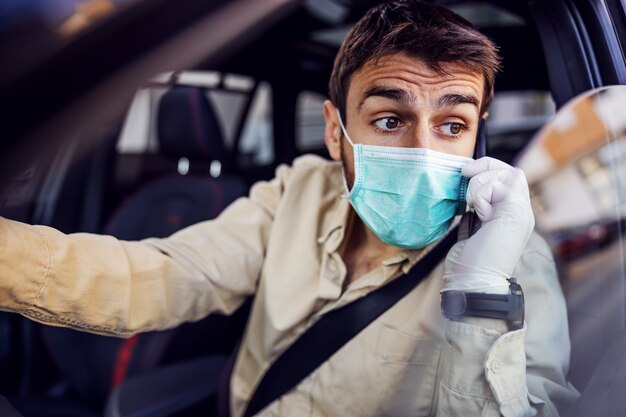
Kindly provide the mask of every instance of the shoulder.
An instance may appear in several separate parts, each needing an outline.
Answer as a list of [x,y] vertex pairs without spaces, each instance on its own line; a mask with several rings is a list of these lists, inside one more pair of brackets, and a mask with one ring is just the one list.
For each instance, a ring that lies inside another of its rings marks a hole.
[[293,163],[292,167],[293,175],[307,177],[311,175],[319,175],[324,177],[333,182],[341,181],[341,163],[336,161],[329,160],[316,155],[309,154],[296,158]]
[[314,185],[316,184],[325,188],[329,186],[341,190],[343,186],[342,181],[341,163],[329,160],[316,155],[305,155],[295,159],[291,165],[283,164],[277,168],[275,179],[286,187],[294,186],[297,188],[307,185]]
[[291,165],[283,164],[277,168],[273,179],[269,181],[260,181],[253,186],[250,193],[250,198],[264,207],[273,214],[280,203],[288,202],[293,203],[293,200],[308,200],[316,196],[335,197],[339,196],[343,190],[341,164],[315,155],[306,155],[295,159]]

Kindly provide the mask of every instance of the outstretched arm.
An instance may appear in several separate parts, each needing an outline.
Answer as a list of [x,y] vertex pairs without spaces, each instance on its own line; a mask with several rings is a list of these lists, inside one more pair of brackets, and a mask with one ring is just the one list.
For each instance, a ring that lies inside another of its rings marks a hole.
[[119,241],[113,237],[79,233],[67,235],[48,227],[28,225],[0,218],[0,309],[19,313],[36,321],[104,334],[126,336],[139,332],[174,327],[182,322],[198,320],[213,312],[231,313],[255,290],[274,213],[290,168],[278,169],[276,180],[254,185],[249,198],[238,199],[216,219],[192,226],[164,239],[149,239],[138,242]]

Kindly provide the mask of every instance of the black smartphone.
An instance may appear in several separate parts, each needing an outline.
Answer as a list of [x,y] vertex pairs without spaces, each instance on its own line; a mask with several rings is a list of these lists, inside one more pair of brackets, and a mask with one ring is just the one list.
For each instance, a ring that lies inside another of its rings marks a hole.
[[[471,209],[463,215],[459,228],[459,240],[466,239],[472,236],[481,227],[482,223],[473,209]],[[486,124],[485,120],[481,118],[478,127],[477,138],[474,150],[473,157],[475,160],[487,155]]]

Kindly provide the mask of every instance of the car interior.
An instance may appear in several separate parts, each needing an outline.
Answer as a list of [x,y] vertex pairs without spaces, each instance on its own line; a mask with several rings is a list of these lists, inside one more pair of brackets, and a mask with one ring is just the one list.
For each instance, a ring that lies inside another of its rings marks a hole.
[[[0,29],[14,37],[0,44],[11,64],[0,73],[0,110],[5,124],[0,142],[0,215],[20,221],[51,226],[67,233],[86,232],[109,234],[124,240],[164,237],[194,223],[214,218],[258,181],[271,179],[276,168],[307,152],[324,156],[322,104],[335,54],[350,26],[378,0],[182,1],[159,0],[125,1],[112,1],[113,11],[68,35],[58,35],[57,28],[66,18],[50,23],[40,15],[20,14],[0,21]],[[231,316],[213,316],[166,331],[145,333],[125,340],[41,325],[14,314],[0,312],[0,358],[0,393],[22,416],[125,416],[206,415],[206,409],[220,404],[226,372],[246,322],[250,302]],[[503,58],[503,70],[496,79],[496,95],[487,124],[487,154],[516,165],[569,101],[579,94],[605,86],[626,84],[626,5],[618,0],[472,1],[437,1],[468,19],[498,44]],[[617,188],[619,194],[602,214],[558,227],[545,221],[540,231],[554,252],[568,306],[572,344],[569,380],[583,395],[576,415],[618,415],[624,401],[619,393],[626,385],[625,361],[619,356],[623,352],[626,293],[624,281],[623,221],[626,190],[621,183],[594,197],[598,202]],[[538,216],[550,212],[544,196],[547,175],[530,186]],[[576,170],[586,173],[593,192],[598,187],[586,152],[576,156]],[[37,57],[23,58],[13,43],[26,40],[39,47]],[[626,164],[626,152],[600,165],[613,172]],[[605,138],[610,153],[624,141],[624,130]],[[612,284],[600,287],[592,278],[604,266]],[[612,296],[611,308],[596,309]],[[601,255],[603,265],[589,262]]]

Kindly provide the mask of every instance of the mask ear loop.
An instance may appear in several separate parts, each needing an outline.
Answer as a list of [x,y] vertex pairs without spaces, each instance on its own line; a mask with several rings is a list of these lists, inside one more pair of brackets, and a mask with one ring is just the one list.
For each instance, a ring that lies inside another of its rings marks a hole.
[[[352,190],[349,188],[346,177],[346,173],[343,168],[343,163],[342,165],[342,171],[343,183],[345,192],[346,193],[341,196],[344,198],[349,199]],[[354,145],[349,136],[342,121],[341,115],[338,108],[336,110],[339,122],[341,129],[347,140],[350,145],[354,148]]]
[[354,144],[350,138],[347,132],[343,123],[341,115],[339,111],[339,109],[336,109],[337,114],[340,126],[343,133],[351,146],[354,147]]

